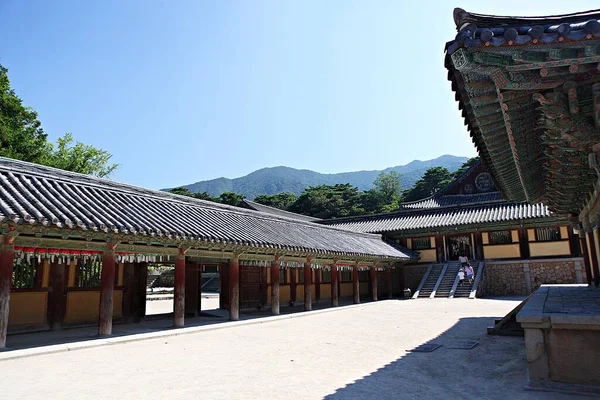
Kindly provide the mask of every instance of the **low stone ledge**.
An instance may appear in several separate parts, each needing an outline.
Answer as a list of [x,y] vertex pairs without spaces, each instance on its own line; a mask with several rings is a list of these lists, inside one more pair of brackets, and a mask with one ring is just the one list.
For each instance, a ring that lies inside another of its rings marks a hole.
[[527,302],[517,316],[517,320],[525,330],[525,341],[528,365],[528,376],[526,388],[536,390],[564,391],[578,393],[600,393],[600,377],[597,373],[600,368],[600,290],[583,285],[563,284],[565,285],[542,285]]

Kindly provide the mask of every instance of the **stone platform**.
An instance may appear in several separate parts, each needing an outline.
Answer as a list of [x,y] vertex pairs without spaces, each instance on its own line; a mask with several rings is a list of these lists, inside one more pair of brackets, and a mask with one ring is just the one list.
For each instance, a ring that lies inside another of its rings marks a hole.
[[528,377],[525,388],[535,390],[552,390],[577,393],[600,394],[600,290],[586,285],[542,285],[525,305],[517,316],[517,320],[525,330],[525,341],[528,364]]

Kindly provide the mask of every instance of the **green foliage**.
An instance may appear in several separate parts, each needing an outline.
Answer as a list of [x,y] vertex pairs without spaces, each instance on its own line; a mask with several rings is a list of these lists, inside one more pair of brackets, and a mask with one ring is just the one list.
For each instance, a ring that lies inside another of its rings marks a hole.
[[107,177],[117,168],[118,164],[109,164],[111,154],[104,150],[78,142],[74,142],[72,135],[68,133],[57,141],[56,147],[49,143],[38,119],[37,113],[32,109],[23,105],[22,101],[11,88],[6,68],[0,66],[0,156],[36,163],[71,171],[102,177]]
[[322,185],[314,187],[310,187],[303,192],[293,204],[289,207],[288,211],[324,219],[337,217],[341,217],[359,214],[360,207],[358,202],[359,196],[358,188],[353,187],[349,184],[337,184],[332,186],[326,185]]
[[436,192],[448,184],[452,179],[452,175],[445,167],[435,167],[427,170],[421,179],[418,180],[412,188],[404,192],[404,201],[414,201],[426,198],[431,196]]
[[225,192],[220,195],[218,201],[223,204],[226,204],[234,206],[239,206],[242,201],[244,198],[244,196],[240,194],[232,192]]
[[282,193],[267,195],[260,195],[255,198],[254,201],[261,204],[273,207],[284,210],[288,209],[298,198],[298,196],[292,193]]
[[[392,212],[399,210],[402,200],[409,201],[419,200],[429,197],[449,183],[459,174],[461,174],[479,160],[472,157],[459,168],[459,172],[452,174],[444,167],[430,167],[412,188],[402,193],[401,188],[400,175],[397,171],[381,172],[374,181],[374,188],[362,191],[350,184],[320,185],[308,187],[298,197],[292,193],[281,193],[270,195],[260,195],[253,200],[259,203],[296,213],[324,219],[369,214]],[[238,206],[245,196],[232,192],[225,192],[218,198],[211,197],[208,193],[193,193],[186,188],[181,188],[170,189],[170,192],[187,196],[206,199],[226,204]]]
[[454,172],[452,174],[452,178],[454,179],[460,176],[464,173],[472,166],[478,162],[479,162],[481,157],[478,156],[471,158],[464,163],[461,167]]
[[221,200],[220,199],[209,195],[209,194],[205,192],[199,193],[193,193],[186,188],[181,187],[175,188],[174,188],[167,191],[174,194],[181,195],[196,198],[198,199],[211,201],[215,202],[219,202]]
[[[239,193],[252,200],[261,195],[284,193],[290,193],[300,196],[306,188],[324,185],[334,186],[332,185],[348,183],[362,191],[373,189],[375,180],[382,171],[378,170],[348,172],[332,174],[323,174],[308,170],[301,170],[282,166],[260,169],[245,176],[233,179],[221,178],[198,182],[184,186],[194,193],[205,191],[213,196],[218,196],[222,193],[227,192]],[[444,166],[450,171],[456,171],[468,158],[445,155],[435,159],[422,161],[416,160],[404,165],[385,169],[383,172],[394,171],[398,173],[401,178],[401,189],[410,189],[429,167]]]
[[187,189],[186,188],[178,187],[179,188],[174,188],[169,190],[169,192],[174,194],[186,196],[191,197],[195,197],[194,194]]
[[7,69],[0,65],[0,156],[12,158],[36,163],[40,163],[50,150],[50,146],[47,140],[47,136],[41,127],[41,123],[37,117],[37,113],[29,107],[24,106],[21,100],[10,87],[10,82],[7,73]]
[[64,137],[58,139],[56,148],[52,147],[46,156],[40,161],[46,165],[61,169],[95,176],[103,178],[108,176],[119,166],[116,164],[109,164],[109,160],[113,156],[105,150],[98,149],[93,146],[74,141],[71,133],[67,133]]

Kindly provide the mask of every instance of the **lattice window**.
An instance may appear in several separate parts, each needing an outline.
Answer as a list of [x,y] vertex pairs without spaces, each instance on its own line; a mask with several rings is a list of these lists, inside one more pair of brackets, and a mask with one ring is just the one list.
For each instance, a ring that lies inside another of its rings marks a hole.
[[80,288],[100,288],[102,263],[98,261],[87,260],[81,262],[78,266],[78,274],[77,279],[76,286]]
[[342,270],[341,273],[341,282],[351,282],[352,280],[352,271],[350,270]]
[[325,283],[331,283],[331,270],[322,270],[322,282]]
[[287,283],[287,278],[286,269],[281,267],[280,266],[279,273],[279,282],[280,284],[284,284]]
[[415,250],[427,249],[431,248],[431,242],[430,237],[421,237],[419,238],[413,238],[412,241],[412,248]]
[[361,270],[363,271],[359,271],[359,281],[362,282],[368,282],[369,278],[369,271],[367,270]]
[[24,259],[19,262],[15,261],[13,267],[13,271],[11,285],[13,289],[30,289],[34,288],[35,284],[36,273],[37,265],[38,264],[37,259],[33,258],[29,261]]
[[542,228],[536,228],[535,231],[536,241],[556,241],[561,240],[560,229],[556,227],[546,227]]
[[488,233],[489,237],[489,244],[495,245],[496,244],[508,244],[512,243],[512,236],[511,231],[493,231],[495,232],[490,232]]

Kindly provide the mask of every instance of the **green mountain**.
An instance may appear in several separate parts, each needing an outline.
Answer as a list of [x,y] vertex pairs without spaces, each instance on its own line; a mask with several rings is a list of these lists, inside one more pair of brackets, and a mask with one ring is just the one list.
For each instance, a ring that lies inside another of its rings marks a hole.
[[371,189],[376,178],[381,172],[397,171],[401,176],[402,189],[408,189],[430,168],[440,166],[447,168],[451,172],[457,170],[468,158],[449,155],[444,155],[434,159],[425,161],[415,160],[405,165],[392,167],[380,170],[348,172],[332,174],[323,174],[309,170],[301,170],[282,166],[260,169],[245,176],[233,179],[223,178],[197,182],[192,184],[181,186],[193,192],[207,192],[215,197],[225,192],[234,192],[242,194],[250,200],[261,194],[274,194],[284,192],[299,194],[307,187],[325,184],[330,185],[341,183],[348,183],[362,190]]

